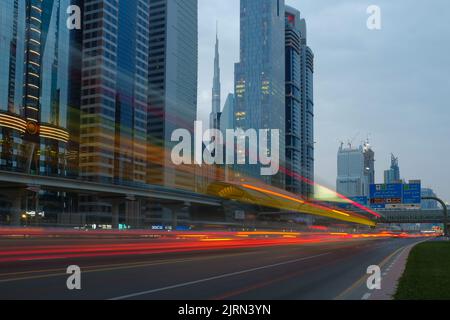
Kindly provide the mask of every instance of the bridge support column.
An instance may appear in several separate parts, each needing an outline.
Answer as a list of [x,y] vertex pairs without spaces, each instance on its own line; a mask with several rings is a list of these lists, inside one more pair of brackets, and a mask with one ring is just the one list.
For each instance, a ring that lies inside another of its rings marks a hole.
[[166,223],[170,223],[170,224],[174,230],[175,229],[178,225],[178,215],[179,211],[182,207],[180,205],[176,204],[164,204],[165,213],[165,217],[164,219]]
[[126,224],[132,227],[136,228],[140,227],[141,205],[141,204],[140,200],[135,199],[135,197],[127,197],[125,206]]
[[174,230],[176,230],[178,226],[178,208],[173,207],[169,210],[171,210],[171,223]]
[[170,210],[171,217],[171,223],[174,230],[178,227],[179,221],[179,216],[183,216],[183,210],[188,210],[191,205],[191,204],[186,202],[184,203],[173,203],[169,205],[165,205],[166,208]]
[[114,229],[118,229],[119,227],[119,223],[120,205],[120,201],[118,200],[113,200],[112,203],[112,228]]
[[79,197],[75,194],[70,193],[66,193],[65,199],[66,203],[66,207],[64,211],[58,215],[58,224],[62,226],[69,227],[78,226],[82,224],[82,219],[81,215],[78,211],[79,206],[78,205],[78,201]]
[[23,190],[20,190],[11,195],[12,197],[12,204],[10,209],[11,219],[11,225],[14,226],[20,226],[21,222],[22,207],[22,203],[24,198],[24,194]]

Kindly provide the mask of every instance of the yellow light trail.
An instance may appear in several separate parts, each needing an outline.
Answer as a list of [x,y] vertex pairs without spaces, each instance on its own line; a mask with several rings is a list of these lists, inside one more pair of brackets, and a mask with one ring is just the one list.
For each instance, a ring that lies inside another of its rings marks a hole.
[[305,201],[300,200],[296,198],[291,197],[280,193],[271,191],[266,189],[264,189],[249,185],[245,184],[241,186],[245,187],[244,188],[260,192],[271,195],[279,197],[296,202],[301,204],[305,204]]
[[342,215],[349,217],[350,217],[350,215],[346,213],[336,210],[332,210],[332,212]]

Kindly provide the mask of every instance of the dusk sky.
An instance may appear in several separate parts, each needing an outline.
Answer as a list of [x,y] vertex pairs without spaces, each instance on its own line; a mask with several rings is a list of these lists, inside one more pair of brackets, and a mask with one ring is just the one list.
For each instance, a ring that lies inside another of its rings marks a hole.
[[[391,152],[399,157],[402,179],[422,179],[424,186],[433,188],[438,195],[450,202],[450,167],[448,163],[450,155],[450,26],[448,19],[448,0],[415,1],[407,0],[346,0],[336,1],[314,0],[287,0],[287,4],[299,9],[308,26],[308,43],[315,55],[315,109],[316,181],[335,190],[337,153],[340,141],[347,142],[352,139],[354,144],[358,144],[369,136],[376,155],[377,182],[382,182],[384,172],[389,166]],[[211,108],[211,94],[216,20],[220,21],[219,27],[222,79],[222,104],[228,94],[233,92],[234,63],[239,60],[239,0],[199,0],[199,118],[207,122]],[[377,5],[381,8],[382,29],[378,31],[369,31],[365,23],[369,16],[366,12],[369,5]]]

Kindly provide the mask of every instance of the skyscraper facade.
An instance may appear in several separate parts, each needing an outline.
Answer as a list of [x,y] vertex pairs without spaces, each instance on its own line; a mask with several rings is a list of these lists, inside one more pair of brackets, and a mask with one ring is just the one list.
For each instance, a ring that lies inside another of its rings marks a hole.
[[142,0],[121,1],[113,0],[85,1],[84,7],[82,88],[81,105],[81,150],[80,165],[82,178],[91,181],[122,184],[137,183],[146,183],[146,151],[148,72],[148,15],[149,10],[148,1]]
[[[83,180],[111,184],[138,186],[146,183],[147,173],[147,144],[148,96],[149,7],[148,0],[131,0],[127,1],[109,0],[84,1],[83,16],[82,79],[80,125],[80,175]],[[87,224],[104,222],[110,224],[113,216],[113,226],[118,227],[118,212],[113,212],[113,199],[89,195],[81,195],[80,200],[81,223]],[[121,207],[120,212],[128,212],[126,207]]]
[[[225,139],[226,139],[226,130],[233,129],[234,131],[235,125],[235,98],[233,94],[229,94],[225,102],[224,107],[221,114],[220,121],[220,129]],[[223,178],[226,181],[231,181],[233,177],[232,172],[234,167],[230,165],[224,165]]]
[[214,62],[214,72],[212,94],[212,110],[210,118],[210,129],[219,129],[220,125],[221,109],[221,93],[220,62],[219,43],[218,34],[216,33],[215,55]]
[[171,134],[178,129],[187,129],[193,136],[194,130],[194,123],[197,117],[198,34],[198,0],[150,0],[150,26],[149,82],[150,86],[149,105],[150,114],[148,122],[148,130],[149,134],[148,143],[148,158],[150,162],[150,168],[148,172],[148,183],[183,189],[194,190],[194,169],[184,166],[174,167],[170,157],[170,152],[175,143],[171,141]]
[[301,194],[307,197],[313,197],[314,165],[314,97],[313,87],[314,57],[312,51],[307,45],[306,28],[306,21],[300,17],[300,12],[292,7],[286,6],[285,48],[286,52],[286,189],[294,193]]
[[302,137],[301,130],[301,46],[300,15],[300,11],[286,5],[286,28],[285,32],[286,48],[286,172],[286,189],[291,192],[299,194],[302,192],[302,181],[299,177],[302,171],[301,150],[301,141]]
[[[164,186],[195,191],[195,170],[180,170],[171,163],[170,151],[175,143],[170,142],[173,131],[184,128],[192,133],[197,114],[198,23],[197,0],[13,0],[0,3],[0,169],[38,175],[77,178],[86,181],[137,187],[156,183]],[[133,197],[116,200],[107,195],[78,193],[70,198],[74,219],[68,222],[78,225],[104,223],[109,226],[113,215],[114,227],[118,224],[117,211],[128,213],[128,205]],[[50,223],[65,223],[60,218],[70,209],[68,192],[58,192],[44,186],[42,191],[38,187],[22,192],[12,200],[17,211],[12,219],[18,220],[18,215],[32,193],[36,204],[26,205],[28,209],[42,210],[47,198],[54,208],[43,208],[47,218],[53,211],[61,213]],[[214,109],[220,111],[220,69],[217,39],[216,49],[214,91],[219,93],[213,100]],[[81,8],[82,28],[72,30],[67,23],[74,5]],[[0,206],[4,206],[4,199],[9,197],[1,193]],[[11,219],[0,214],[0,222]]]
[[363,196],[369,196],[369,184],[368,175],[366,175],[365,164],[366,159],[365,156],[364,147],[354,148],[350,145],[346,148],[342,144],[338,152],[338,165],[337,188],[338,193],[348,197]]
[[[235,65],[235,127],[245,130],[252,129],[276,129],[280,130],[280,164],[284,166],[285,154],[285,38],[285,7],[284,0],[240,0],[240,62]],[[260,165],[246,165],[235,168],[243,174],[260,178]],[[284,187],[284,175],[279,174],[272,177],[264,177],[265,182]],[[250,153],[256,150],[249,150]]]
[[314,131],[314,55],[307,42],[307,29],[305,19],[300,19],[301,43],[301,99],[301,126],[302,130],[301,141],[301,147],[302,151],[301,155],[302,167],[302,174],[307,180],[302,180],[302,189],[301,193],[307,197],[312,197],[314,193],[314,188],[313,184],[315,171],[314,164],[315,157],[314,152],[315,148]]
[[[67,28],[67,10],[70,5],[78,5],[82,1],[56,0],[43,1],[37,0],[14,0],[1,2],[0,9],[0,170],[20,172],[35,175],[62,177],[78,177],[78,141],[80,82],[80,55],[78,50],[81,44],[81,32]],[[22,207],[26,207],[46,211],[46,222],[53,223],[58,222],[58,213],[69,206],[72,198],[66,192],[50,191],[42,191],[36,188],[32,191],[12,188],[6,191],[8,201],[13,203],[1,206],[11,206],[9,223],[18,226]]]
[[0,26],[0,167],[5,170],[10,170],[40,175],[67,176],[71,170],[68,165],[68,144],[71,137],[68,128],[70,124],[70,108],[77,108],[71,105],[71,85],[76,82],[69,77],[73,66],[71,46],[73,40],[70,30],[66,27],[67,9],[70,4],[69,0],[40,1],[36,0],[14,0],[1,3]]
[[225,138],[226,134],[226,130],[229,129],[234,129],[235,125],[234,123],[235,121],[235,99],[234,95],[230,93],[227,97],[222,112],[220,120],[220,128]]

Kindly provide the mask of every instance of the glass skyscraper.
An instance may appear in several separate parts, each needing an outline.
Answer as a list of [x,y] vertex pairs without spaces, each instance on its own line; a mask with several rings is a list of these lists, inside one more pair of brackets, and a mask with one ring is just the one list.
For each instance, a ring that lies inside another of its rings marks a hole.
[[[1,2],[0,19],[0,170],[73,178],[94,182],[132,186],[136,187],[153,184],[192,190],[195,186],[194,171],[175,170],[164,152],[157,153],[152,146],[160,147],[158,151],[171,149],[170,139],[173,131],[184,127],[192,132],[197,110],[197,69],[198,61],[197,0],[182,1],[174,0],[12,0]],[[111,204],[116,200],[94,194],[76,194],[72,209],[77,212],[71,222],[77,224],[111,222],[111,213],[116,226],[118,216],[110,211],[118,208],[129,216],[130,201],[134,206],[138,201],[122,199],[119,206]],[[70,205],[54,199],[68,198],[65,192],[42,191],[37,188],[32,192],[36,203],[44,204],[46,198],[51,202],[61,204],[55,211],[64,212]],[[66,26],[69,17],[68,8],[74,5],[80,6],[82,18],[81,30],[72,30]],[[14,207],[23,208],[30,191],[20,194]],[[156,155],[157,168],[149,166]]]
[[147,0],[130,0],[126,1],[110,0],[85,1],[84,8],[82,85],[81,110],[81,148],[80,165],[82,178],[91,181],[122,184],[137,184],[146,182],[146,150],[148,76],[149,5]]
[[[79,3],[79,1],[61,0],[11,0],[1,2],[0,9],[0,170],[11,171],[36,175],[62,177],[75,177],[78,173],[78,119],[80,88],[79,52],[80,34],[79,30],[69,30],[66,23],[68,17],[67,10],[70,5]],[[72,197],[63,192],[36,189],[30,192],[19,187],[9,189],[8,200],[12,201],[13,212],[9,219],[11,224],[19,225],[21,207],[46,210],[46,220],[57,223],[57,213],[68,207]]]
[[[165,187],[190,191],[195,191],[199,182],[195,175],[202,169],[192,165],[185,165],[175,166],[171,159],[171,151],[177,143],[171,141],[172,133],[178,129],[187,129],[194,137],[194,123],[197,118],[198,49],[198,0],[150,0],[150,42],[148,62],[149,74],[149,107],[148,130],[148,164],[147,183],[151,185],[160,185]],[[187,218],[188,214],[188,208],[169,209],[168,206],[152,201],[148,201],[145,215],[146,223],[150,223]]]
[[[240,62],[235,65],[235,126],[244,130],[253,129],[280,129],[280,165],[284,166],[285,154],[285,38],[285,7],[284,0],[240,0]],[[272,177],[260,177],[260,165],[250,165],[242,166],[238,165],[236,170],[244,175],[248,175],[263,179],[267,183],[284,187],[284,174],[279,174]]]
[[308,197],[313,196],[314,191],[314,187],[311,183],[314,179],[315,170],[314,169],[314,163],[315,157],[314,152],[315,148],[314,131],[314,55],[307,43],[307,29],[305,19],[300,19],[301,41],[301,117],[301,126],[302,130],[301,139],[301,150],[302,174],[307,180],[302,180],[302,189],[301,193]]
[[[226,130],[234,130],[235,126],[235,99],[234,95],[230,93],[228,95],[223,108],[220,119],[220,129],[224,137],[226,144]],[[226,181],[232,180],[233,175],[232,173],[233,169],[233,165],[224,165],[224,175],[223,179]]]
[[195,187],[194,167],[184,166],[174,167],[169,154],[176,143],[171,141],[171,134],[178,129],[187,129],[193,136],[194,130],[194,123],[197,117],[198,45],[198,0],[150,0],[150,37],[149,74],[149,86],[150,84],[148,130],[149,134],[148,147],[148,157],[150,164],[148,175],[148,183],[193,191]]
[[301,42],[300,19],[300,12],[293,8],[286,6],[286,29],[285,33],[286,41],[286,172],[286,189],[291,192],[299,194],[302,193],[302,181],[300,177],[302,174],[302,125],[301,118],[302,111],[301,104],[302,94],[301,87],[302,83],[301,70]]
[[304,19],[301,19],[300,12],[294,8],[286,6],[286,117],[286,186],[287,190],[297,194],[301,194],[308,198],[313,196],[314,189],[312,183],[314,180],[314,94],[313,89],[314,57],[312,51],[307,45],[306,23]]
[[40,175],[67,176],[76,168],[69,168],[68,161],[70,154],[68,146],[72,137],[69,131],[72,112],[70,108],[77,108],[71,104],[73,97],[71,93],[76,87],[76,82],[69,79],[73,65],[74,53],[71,49],[74,39],[66,25],[67,15],[66,11],[72,1],[66,0],[14,0],[2,2],[0,16],[0,112],[1,144],[0,167],[5,170],[11,170]]
[[[140,186],[146,183],[147,175],[147,132],[148,110],[148,63],[149,41],[149,0],[129,0],[125,1],[111,0],[84,0],[83,21],[82,76],[80,138],[80,177],[88,181],[121,185]],[[110,211],[115,208],[129,216],[138,210],[139,202],[125,199],[119,205],[113,206],[115,199],[88,195],[83,195],[80,200],[80,207],[83,223],[104,222],[110,223],[112,214],[114,228],[118,225],[119,213]]]

